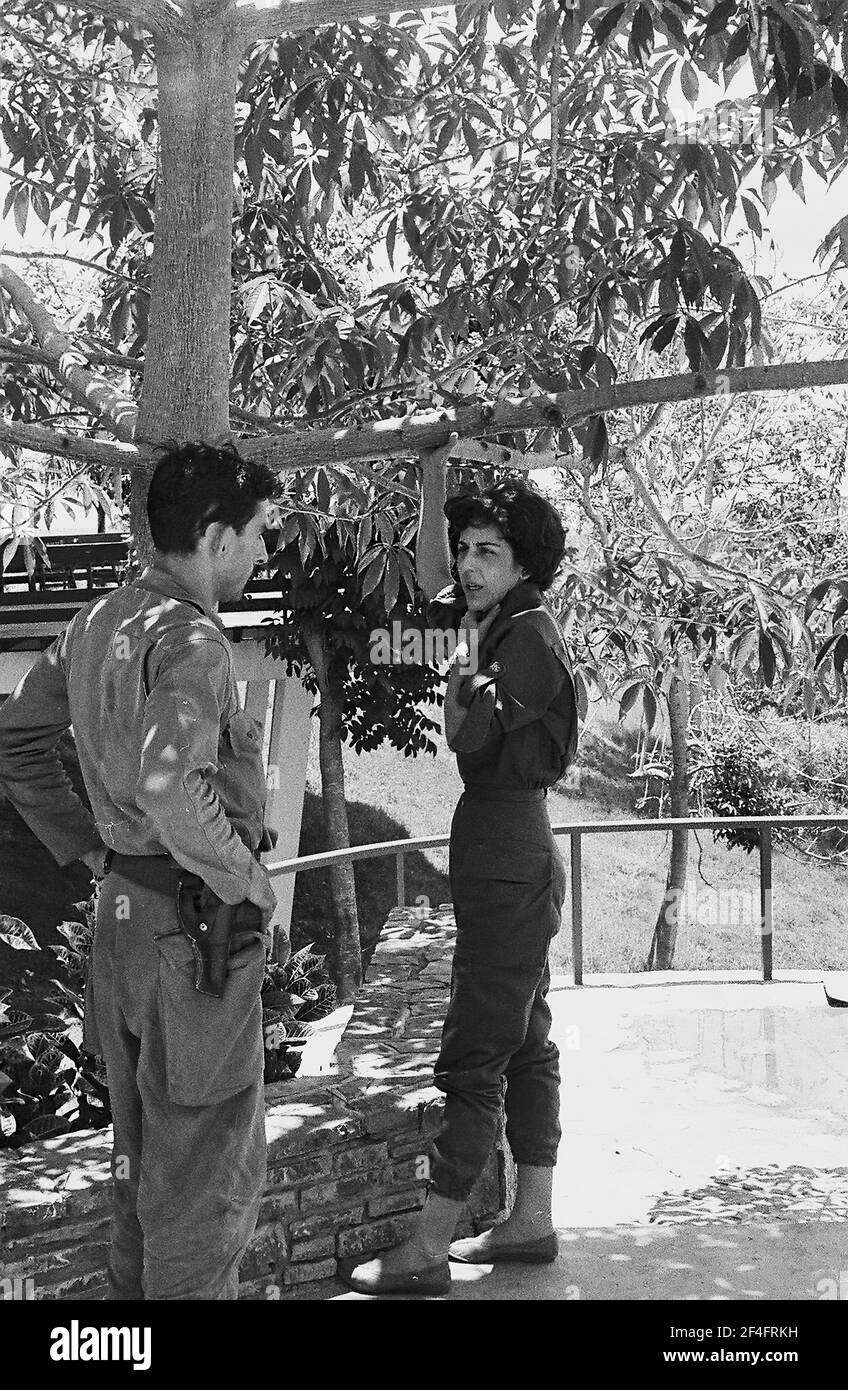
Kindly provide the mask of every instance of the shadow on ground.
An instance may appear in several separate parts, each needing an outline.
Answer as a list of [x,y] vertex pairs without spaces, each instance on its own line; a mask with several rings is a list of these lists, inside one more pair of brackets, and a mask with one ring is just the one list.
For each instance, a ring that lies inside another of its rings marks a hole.
[[[354,871],[363,955],[366,968],[389,912],[397,901],[395,860],[393,855],[356,864]],[[318,869],[297,875],[292,912],[292,945],[295,950],[312,941],[321,950],[326,949],[332,922],[332,896],[328,870]],[[351,846],[409,838],[409,829],[374,806],[359,802],[348,802],[348,812]],[[451,898],[448,877],[433,867],[422,852],[410,852],[405,857],[406,902],[412,905],[425,897],[434,908]],[[327,850],[322,817],[321,797],[307,790],[304,803],[299,855],[317,854]]]
[[[839,1272],[844,1262],[844,1227],[817,1223],[785,1223],[779,1221],[730,1226],[559,1229],[560,1249],[556,1263],[544,1266],[512,1264],[471,1266],[452,1263],[450,1300],[520,1301],[529,1300],[566,1301],[626,1300],[639,1301],[806,1301],[833,1300],[838,1297]],[[322,1296],[347,1301],[366,1297],[346,1290],[340,1282]]]

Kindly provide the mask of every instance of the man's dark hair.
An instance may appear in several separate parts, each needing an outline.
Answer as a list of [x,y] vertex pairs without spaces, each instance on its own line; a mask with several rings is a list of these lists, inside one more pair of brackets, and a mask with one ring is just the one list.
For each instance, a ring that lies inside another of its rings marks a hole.
[[277,474],[264,464],[242,458],[231,443],[216,447],[200,443],[177,444],[169,442],[161,446],[163,451],[152,477],[147,498],[147,510],[152,540],[157,550],[165,553],[192,554],[206,526],[216,521],[231,526],[240,534],[255,514],[258,504],[277,495],[282,488]]
[[542,589],[549,588],[562,561],[566,546],[564,529],[558,513],[547,499],[523,480],[515,479],[495,484],[478,494],[464,493],[452,496],[445,504],[444,511],[448,521],[448,540],[453,562],[452,568],[456,579],[456,557],[461,534],[468,527],[496,526],[510,546],[517,563],[527,571],[529,578]]

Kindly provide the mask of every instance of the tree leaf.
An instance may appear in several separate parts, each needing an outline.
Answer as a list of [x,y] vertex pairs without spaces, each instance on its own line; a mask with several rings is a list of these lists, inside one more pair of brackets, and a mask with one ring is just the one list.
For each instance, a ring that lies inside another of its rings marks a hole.
[[737,11],[737,0],[720,0],[708,17],[704,32],[705,39],[726,29],[728,20]]
[[14,198],[14,217],[15,225],[20,236],[25,236],[30,203],[29,190],[23,186],[16,191]]
[[690,369],[695,372],[700,369],[702,357],[702,335],[694,319],[688,317],[684,329],[684,345]]
[[681,89],[686,100],[693,106],[697,100],[699,89],[699,82],[697,71],[688,58],[682,65],[680,76]]
[[660,353],[666,348],[673,338],[679,322],[680,315],[671,315],[657,331],[653,337],[651,346],[654,352]]
[[13,949],[20,950],[41,950],[39,944],[31,930],[22,920],[6,914],[0,914],[0,939]]
[[583,449],[584,457],[597,464],[604,464],[608,458],[609,446],[607,427],[603,416],[593,416],[585,429]]
[[363,575],[361,592],[364,598],[375,590],[384,572],[386,564],[386,553],[384,552],[373,560]]
[[627,7],[627,3],[619,3],[611,8],[600,20],[594,31],[593,46],[601,47],[605,45],[610,36],[616,28]]
[[647,59],[652,52],[654,39],[654,28],[650,12],[645,5],[640,4],[634,15],[628,46],[628,51],[632,60],[644,68]]
[[828,578],[815,585],[809,594],[805,603],[804,618],[805,622],[808,622],[811,614],[819,605],[821,601],[831,587],[832,580]]
[[43,1139],[55,1134],[66,1133],[70,1128],[70,1121],[66,1116],[55,1114],[43,1114],[32,1119],[22,1127],[22,1132],[27,1134],[32,1138]]
[[384,586],[384,601],[387,614],[391,614],[396,605],[398,597],[400,578],[398,565],[396,557],[393,553],[389,553],[387,557]]
[[636,681],[627,688],[620,700],[618,718],[620,723],[633,707],[644,684],[642,681]]
[[747,53],[749,46],[749,26],[747,18],[735,32],[729,43],[724,57],[723,68],[726,72]]
[[763,229],[758,210],[751,198],[743,194],[741,198],[742,209],[749,229],[758,237],[762,237],[763,233]]

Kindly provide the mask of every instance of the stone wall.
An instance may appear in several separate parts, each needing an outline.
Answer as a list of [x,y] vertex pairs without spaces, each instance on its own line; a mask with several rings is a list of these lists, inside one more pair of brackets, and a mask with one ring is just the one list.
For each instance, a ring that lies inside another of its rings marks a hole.
[[[443,1096],[430,1084],[448,993],[455,927],[449,905],[420,921],[417,910],[394,910],[384,928],[362,992],[326,1071],[267,1087],[268,1183],[256,1232],[241,1267],[241,1298],[327,1297],[343,1287],[336,1280],[338,1260],[372,1253],[398,1243],[406,1220],[424,1201],[431,1141],[441,1122]],[[0,1162],[0,1295],[49,1299],[99,1299],[105,1295],[109,1224],[111,1130],[81,1132],[41,1142],[18,1157],[7,1150]],[[475,1232],[505,1205],[509,1176],[501,1147],[495,1150],[472,1198],[461,1234]]]

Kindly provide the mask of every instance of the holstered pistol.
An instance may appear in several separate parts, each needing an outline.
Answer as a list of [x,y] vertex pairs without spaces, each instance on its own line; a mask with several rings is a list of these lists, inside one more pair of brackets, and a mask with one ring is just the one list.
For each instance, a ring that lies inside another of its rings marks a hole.
[[200,992],[221,999],[223,995],[227,976],[227,962],[233,946],[240,946],[254,938],[264,941],[265,937],[260,929],[262,916],[260,908],[247,900],[235,905],[225,904],[196,874],[186,873],[179,881],[177,897],[177,914],[181,929],[191,944],[195,959],[195,988]]

